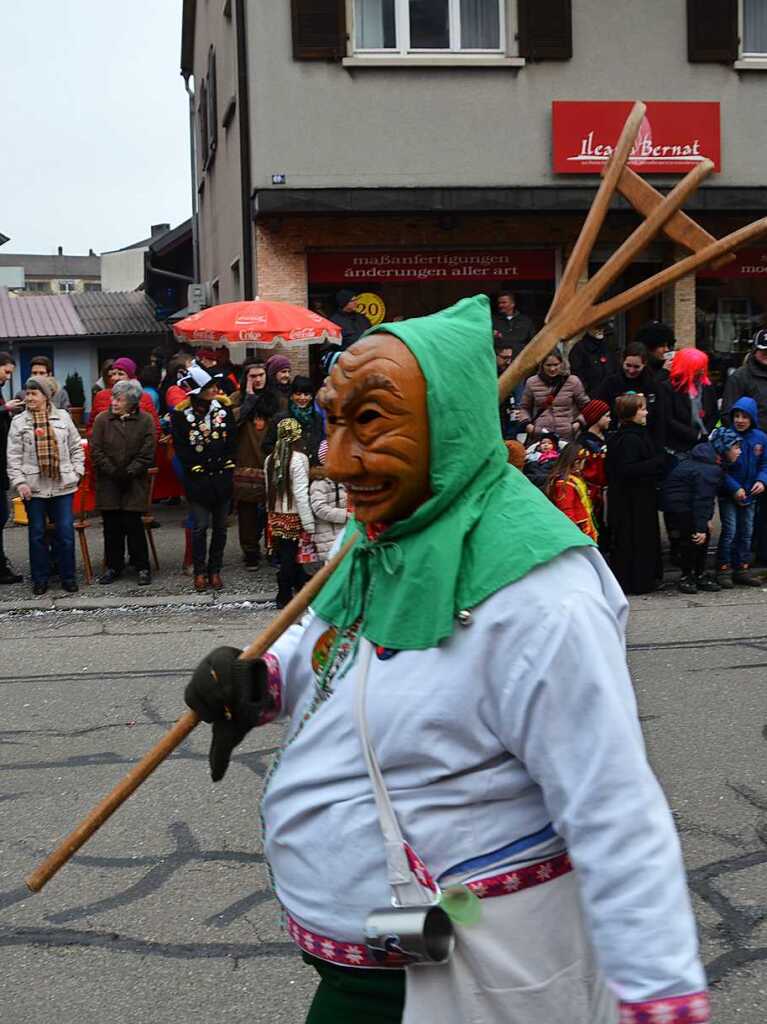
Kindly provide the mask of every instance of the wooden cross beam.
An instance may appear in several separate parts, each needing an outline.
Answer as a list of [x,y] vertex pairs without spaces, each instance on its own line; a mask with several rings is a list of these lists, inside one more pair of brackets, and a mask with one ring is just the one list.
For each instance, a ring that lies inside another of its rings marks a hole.
[[[499,379],[499,399],[505,400],[517,384],[534,372],[540,361],[560,343],[643,301],[657,292],[707,265],[720,266],[731,259],[733,251],[760,235],[767,234],[767,217],[756,221],[717,241],[680,209],[714,167],[710,160],[702,160],[665,197],[626,166],[645,112],[645,105],[637,101],[628,116],[614,151],[604,170],[598,190],[564,270],[544,326],[520,353]],[[640,224],[585,285],[578,287],[615,192],[620,192],[645,219]],[[610,286],[661,231],[692,254],[606,301],[598,301]]]

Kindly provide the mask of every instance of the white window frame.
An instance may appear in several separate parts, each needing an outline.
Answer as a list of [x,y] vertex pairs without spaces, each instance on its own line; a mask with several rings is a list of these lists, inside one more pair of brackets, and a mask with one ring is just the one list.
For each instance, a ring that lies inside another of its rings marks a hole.
[[76,291],[76,280],[72,279],[59,279],[57,291],[61,294],[70,294]]
[[744,27],[745,23],[744,8],[744,0],[738,0],[738,37],[739,41],[738,58],[735,64],[736,68],[742,70],[767,70],[767,49],[764,51],[749,51],[744,48]]
[[[355,58],[383,58],[408,59],[428,57],[447,57],[456,59],[487,58],[502,58],[506,56],[508,43],[507,26],[507,0],[498,0],[500,28],[500,44],[498,49],[461,49],[460,44],[460,0],[449,0],[449,30],[451,46],[447,48],[414,49],[410,45],[410,35],[409,0],[395,0],[395,34],[398,45],[393,48],[357,48],[356,43],[357,36],[355,11],[356,7],[354,0],[349,0],[352,30],[350,34],[351,51]],[[459,45],[453,46],[456,41]]]

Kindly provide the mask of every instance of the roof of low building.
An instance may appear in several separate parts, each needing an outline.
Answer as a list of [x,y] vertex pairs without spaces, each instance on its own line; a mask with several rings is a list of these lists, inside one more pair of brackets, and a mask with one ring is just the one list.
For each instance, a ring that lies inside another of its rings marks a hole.
[[77,313],[85,326],[87,334],[138,334],[165,333],[165,328],[155,318],[153,305],[145,293],[133,291],[120,291],[116,292],[94,292],[70,293],[69,296]]
[[33,338],[63,338],[75,336],[136,335],[163,334],[167,329],[155,318],[153,304],[143,292],[71,293],[64,295],[14,295],[4,288],[0,288],[0,340],[21,340]]
[[31,296],[22,298],[14,296],[5,288],[0,288],[0,338],[5,339],[64,337],[83,335],[87,333],[83,324],[67,295]]
[[99,278],[101,273],[100,266],[100,255],[52,255],[1,253],[0,258],[0,266],[23,266],[26,276],[37,277],[70,278]]

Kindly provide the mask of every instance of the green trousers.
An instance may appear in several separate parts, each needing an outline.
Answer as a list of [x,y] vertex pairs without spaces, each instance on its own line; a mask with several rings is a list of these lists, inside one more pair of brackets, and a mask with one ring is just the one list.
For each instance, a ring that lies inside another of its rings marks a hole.
[[304,961],[314,967],[320,975],[321,980],[307,1018],[306,1024],[400,1024],[404,1007],[405,991],[405,974],[404,970],[388,969],[380,970],[347,968],[334,965],[303,954]]

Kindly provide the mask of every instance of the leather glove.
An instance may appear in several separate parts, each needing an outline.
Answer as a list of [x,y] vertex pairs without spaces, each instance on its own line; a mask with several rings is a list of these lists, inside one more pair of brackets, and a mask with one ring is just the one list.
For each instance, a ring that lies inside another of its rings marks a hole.
[[272,699],[268,694],[267,669],[263,660],[241,660],[241,650],[231,647],[218,647],[203,658],[194,671],[184,693],[185,702],[204,721],[212,724],[212,736],[209,757],[212,782],[217,782],[223,778],[228,768],[233,750],[251,729],[259,723],[261,715],[272,707]]

